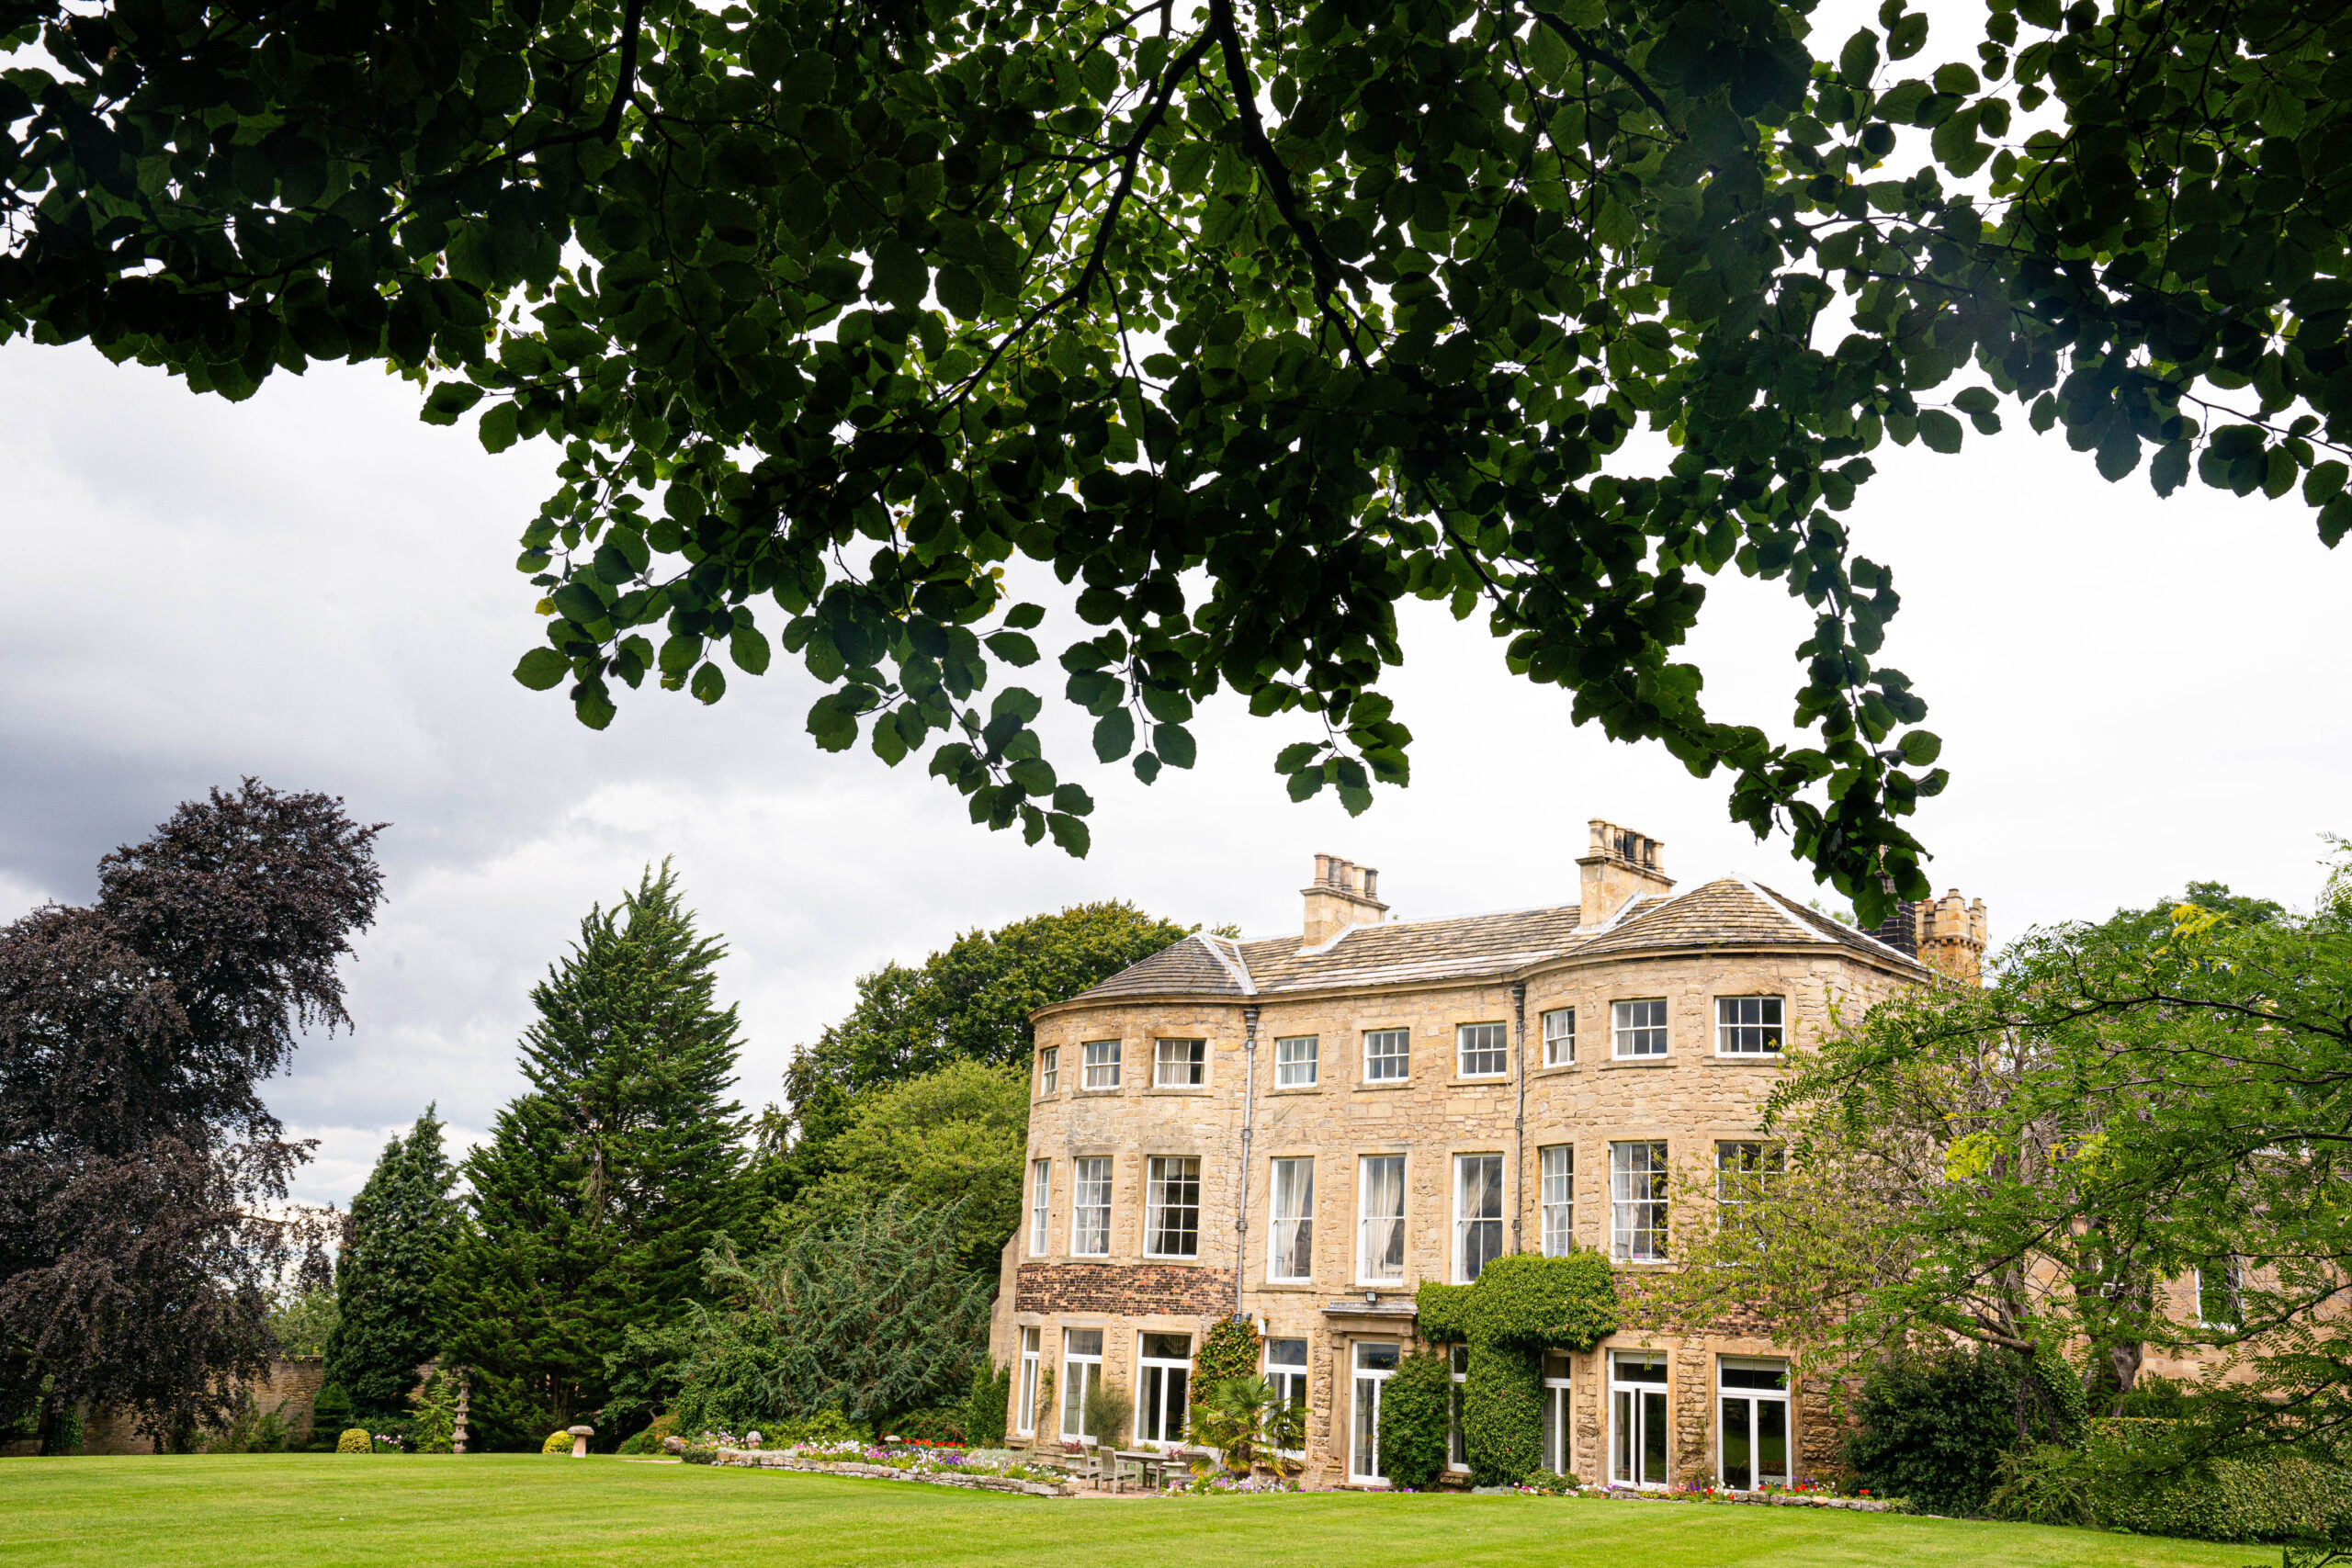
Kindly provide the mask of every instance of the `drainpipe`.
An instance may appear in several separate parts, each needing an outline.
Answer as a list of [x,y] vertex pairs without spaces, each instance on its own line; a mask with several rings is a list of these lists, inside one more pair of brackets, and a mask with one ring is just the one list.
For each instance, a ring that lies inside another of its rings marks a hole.
[[1512,1180],[1513,1184],[1512,1223],[1512,1252],[1522,1251],[1522,1225],[1524,1203],[1523,1134],[1526,1085],[1525,1018],[1526,985],[1522,981],[1512,986],[1517,1085],[1517,1102],[1513,1129]]
[[1260,1008],[1253,1004],[1244,1007],[1245,1038],[1245,1073],[1244,1112],[1240,1136],[1240,1173],[1238,1188],[1236,1225],[1237,1242],[1234,1313],[1238,1317],[1242,1312],[1244,1279],[1247,1251],[1247,1208],[1253,1130],[1254,1097],[1254,1066]]

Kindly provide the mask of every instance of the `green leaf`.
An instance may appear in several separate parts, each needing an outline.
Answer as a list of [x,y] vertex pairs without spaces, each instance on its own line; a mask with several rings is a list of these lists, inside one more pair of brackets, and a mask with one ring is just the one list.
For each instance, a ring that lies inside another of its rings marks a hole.
[[479,437],[483,447],[492,454],[500,453],[514,446],[518,438],[519,415],[515,403],[510,400],[497,402],[481,416],[479,426]]
[[1043,607],[1031,602],[1013,605],[1004,615],[1004,624],[1009,629],[1021,630],[1033,629],[1042,623],[1046,614]]
[[2307,504],[2322,507],[2344,491],[2347,477],[2347,465],[2342,460],[2330,459],[2314,464],[2303,480],[2301,494]]
[[484,396],[482,388],[463,381],[444,381],[435,387],[425,401],[421,416],[424,423],[435,425],[453,424],[460,415],[473,407]]
[[2152,486],[2160,497],[2168,497],[2187,480],[2192,454],[2191,443],[2187,438],[2167,443],[2159,449],[2151,465],[2150,476]]
[[1181,724],[1161,723],[1154,726],[1152,735],[1154,750],[1170,766],[1185,769],[1193,768],[1196,756],[1194,739]]
[[1099,761],[1108,763],[1126,755],[1133,749],[1136,739],[1136,726],[1131,711],[1122,706],[1103,716],[1096,724],[1093,733],[1093,746]]
[[1942,743],[1939,737],[1925,730],[1911,730],[1903,737],[1898,749],[1905,761],[1914,767],[1923,767],[1932,764],[1940,754]]
[[763,674],[771,663],[772,651],[769,640],[754,625],[738,625],[730,634],[729,646],[730,657],[737,667],[748,673],[755,675]]
[[1091,830],[1086,823],[1075,816],[1063,812],[1047,814],[1046,824],[1055,844],[1074,858],[1085,859],[1091,848]]
[[873,274],[866,289],[869,296],[910,310],[920,309],[931,287],[931,277],[921,253],[904,241],[893,236],[885,239],[874,249]]
[[978,320],[983,314],[985,295],[978,276],[967,267],[952,264],[940,268],[935,280],[935,289],[940,304],[961,321]]
[[991,653],[1007,663],[1016,667],[1025,667],[1038,661],[1040,654],[1033,639],[1020,632],[1006,630],[991,634],[982,640]]
[[1879,40],[1875,32],[1864,27],[1850,37],[1840,51],[1838,65],[1840,79],[1849,85],[1856,87],[1867,86],[1879,63]]
[[1132,767],[1139,781],[1148,785],[1154,782],[1161,769],[1160,760],[1149,750],[1138,753],[1133,760]]
[[695,672],[689,687],[692,695],[706,705],[714,704],[724,694],[726,684],[724,671],[713,661],[705,661]]
[[553,688],[571,673],[571,663],[552,648],[535,648],[522,656],[513,673],[515,680],[529,689],[541,692]]
[[1283,748],[1278,754],[1274,763],[1275,772],[1291,775],[1310,765],[1324,748],[1323,742],[1301,741]]
[[1887,52],[1889,60],[1904,60],[1918,53],[1925,44],[1928,34],[1928,18],[1924,12],[1913,12],[1903,16],[1891,26],[1887,34]]
[[1962,446],[1963,434],[1961,424],[1951,414],[1941,410],[1923,409],[1917,416],[1917,425],[1918,436],[1931,450],[1945,454],[1958,453]]
[[579,722],[593,730],[601,731],[609,726],[616,713],[608,693],[601,682],[582,682],[574,689],[573,697],[575,716]]
[[1042,710],[1042,700],[1033,693],[1019,687],[1010,687],[1000,694],[991,705],[990,714],[991,721],[1012,716],[1023,725],[1033,722]]
[[1060,784],[1053,790],[1052,800],[1057,810],[1075,816],[1091,815],[1095,805],[1088,792],[1075,784]]

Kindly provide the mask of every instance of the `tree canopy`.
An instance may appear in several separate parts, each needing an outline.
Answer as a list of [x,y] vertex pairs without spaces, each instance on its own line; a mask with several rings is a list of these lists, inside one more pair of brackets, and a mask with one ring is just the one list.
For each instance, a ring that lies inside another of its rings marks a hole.
[[[1042,754],[1042,694],[999,678],[1040,662],[1041,604],[1014,601],[1003,566],[1018,552],[1078,590],[1057,663],[1102,763],[1190,767],[1195,705],[1222,690],[1311,731],[1274,759],[1295,799],[1331,787],[1351,811],[1408,775],[1410,733],[1382,690],[1406,596],[1487,616],[1513,673],[1570,694],[1574,718],[1728,778],[1732,816],[1793,846],[1871,921],[1928,890],[1905,818],[1945,783],[1924,700],[1883,656],[1899,600],[1890,565],[1856,554],[1847,519],[1885,440],[1951,452],[2016,407],[2118,479],[2304,497],[2331,547],[2348,527],[2346,225],[2352,209],[2352,20],[2320,0],[1992,0],[1965,37],[1894,0],[1849,39],[1815,38],[1804,0],[1167,0],[1125,10],[1079,0],[766,0],[707,8],[680,0],[299,1],[244,9],[190,0],[0,3],[0,334],[91,344],[232,398],[320,359],[381,361],[429,389],[427,420],[479,415],[488,448],[542,435],[560,446],[560,488],[523,529],[520,563],[548,623],[515,671],[601,728],[646,679],[709,703],[785,649],[829,688],[808,714],[817,745],[929,758],[980,822],[1085,852],[1091,797]],[[1791,740],[1710,708],[1682,647],[1724,570],[1779,581],[1810,606]]]
[[457,1173],[443,1150],[443,1124],[430,1105],[405,1134],[392,1137],[352,1202],[338,1261],[334,1330],[324,1348],[324,1378],[341,1388],[356,1410],[368,1416],[404,1416],[422,1367],[442,1350],[444,1313],[437,1292],[463,1213],[452,1194]]
[[1795,1059],[1770,1110],[1788,1145],[1787,1170],[1739,1193],[1736,1225],[1700,1200],[1677,1213],[1676,1246],[1686,1270],[1657,1293],[1655,1322],[1687,1321],[1726,1311],[1758,1313],[1829,1367],[1891,1349],[1972,1343],[2023,1359],[2019,1397],[2062,1375],[2112,1409],[2134,1392],[2149,1351],[2205,1359],[2187,1403],[2210,1445],[2288,1441],[2332,1447],[2352,1429],[2352,1389],[2338,1301],[2352,1256],[2352,1218],[2343,1168],[2352,1127],[2352,899],[2299,917],[2259,900],[2240,900],[2253,919],[2180,904],[2161,943],[2150,942],[2143,911],[2031,933],[2004,956],[1992,986],[1926,991],[1882,1004],[1811,1055]]
[[348,1026],[339,967],[353,934],[371,923],[382,887],[372,848],[379,828],[356,825],[332,796],[280,792],[252,781],[183,806],[147,840],[103,857],[92,906],[45,906],[0,930],[0,1414],[37,1408],[45,1443],[78,1403],[114,1404],[174,1448],[233,1405],[238,1382],[263,1371],[277,1345],[267,1318],[288,1265],[305,1262],[298,1286],[321,1277],[314,1217],[287,1209],[288,1181],[313,1145],[287,1140],[258,1087],[290,1060],[300,1026]]
[[740,1228],[754,1198],[742,1169],[741,1107],[729,1098],[738,1049],[736,1010],[716,1005],[714,967],[725,948],[699,932],[666,863],[614,908],[591,909],[572,950],[532,993],[537,1014],[521,1049],[527,1089],[496,1115],[491,1137],[466,1159],[469,1222],[454,1250],[443,1286],[450,1352],[473,1371],[478,1419],[498,1440],[535,1439],[605,1407],[631,1330],[680,1322],[701,1282],[701,1254],[718,1236]]

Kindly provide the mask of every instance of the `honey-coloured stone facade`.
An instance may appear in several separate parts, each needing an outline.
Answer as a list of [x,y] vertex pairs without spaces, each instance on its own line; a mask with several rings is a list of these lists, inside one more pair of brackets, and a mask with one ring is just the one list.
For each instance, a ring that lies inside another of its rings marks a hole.
[[[1135,1393],[1140,1431],[1147,1404],[1170,1399],[1170,1335],[1193,1348],[1219,1315],[1247,1313],[1267,1340],[1305,1341],[1308,1478],[1317,1484],[1378,1484],[1354,1444],[1358,1346],[1415,1346],[1413,1294],[1422,1280],[1464,1281],[1481,1257],[1571,1244],[1618,1257],[1627,1285],[1671,1262],[1635,1258],[1640,1206],[1612,1206],[1611,1145],[1644,1162],[1663,1144],[1674,1205],[1703,1201],[1723,1145],[1758,1142],[1760,1110],[1786,1050],[1899,988],[1940,980],[1920,960],[1756,885],[1726,878],[1676,895],[1656,840],[1596,821],[1578,904],[1445,921],[1382,920],[1372,871],[1324,856],[1306,896],[1323,941],[1244,942],[1198,935],[1034,1018],[1037,1045],[1023,1228],[1007,1247],[990,1349],[1014,1371],[1013,1441],[1065,1441],[1063,1399],[1024,1411],[1023,1387],[1067,1387],[1066,1346],[1102,1339],[1101,1377]],[[1726,1357],[1747,1372],[1785,1356],[1761,1324],[1750,1335],[1680,1341],[1619,1334],[1591,1353],[1549,1359],[1561,1465],[1586,1480],[1645,1484],[1724,1480],[1724,1398],[1759,1398],[1724,1382]],[[1656,1401],[1623,1421],[1609,1387],[1612,1352],[1663,1353],[1665,1453],[1621,1455]],[[1788,1389],[1789,1470],[1799,1477],[1832,1461],[1836,1437],[1818,1389]],[[1310,1161],[1312,1200],[1278,1230],[1290,1270],[1276,1269],[1275,1167]],[[1388,1173],[1367,1159],[1402,1156],[1402,1268],[1378,1267],[1395,1249],[1378,1215]],[[1571,1185],[1545,1234],[1544,1150],[1566,1149]],[[1491,1160],[1500,1167],[1500,1204],[1490,1219],[1474,1209]],[[1081,1216],[1072,1177],[1080,1160],[1099,1178]],[[1159,1198],[1189,1199],[1197,1171],[1197,1210],[1156,1211]]]

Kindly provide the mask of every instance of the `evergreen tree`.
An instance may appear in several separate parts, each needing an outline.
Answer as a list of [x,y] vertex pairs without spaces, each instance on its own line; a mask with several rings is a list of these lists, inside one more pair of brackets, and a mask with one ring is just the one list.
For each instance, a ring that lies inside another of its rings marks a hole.
[[741,1108],[728,1097],[739,1047],[736,1010],[715,1006],[713,967],[726,949],[698,935],[667,863],[613,909],[592,908],[571,953],[532,994],[538,1015],[522,1045],[528,1089],[498,1114],[491,1139],[467,1158],[471,1219],[447,1276],[452,1352],[472,1370],[478,1419],[492,1440],[530,1438],[603,1408],[630,1330],[675,1321],[700,1281],[699,1256],[718,1234],[744,1228],[752,1194],[743,1172]]
[[405,1136],[392,1138],[352,1204],[335,1288],[336,1323],[327,1343],[325,1378],[340,1386],[357,1411],[369,1416],[406,1413],[406,1395],[418,1380],[416,1369],[442,1349],[437,1284],[457,1232],[459,1211],[452,1194],[456,1172],[443,1151],[443,1124],[429,1106]]

